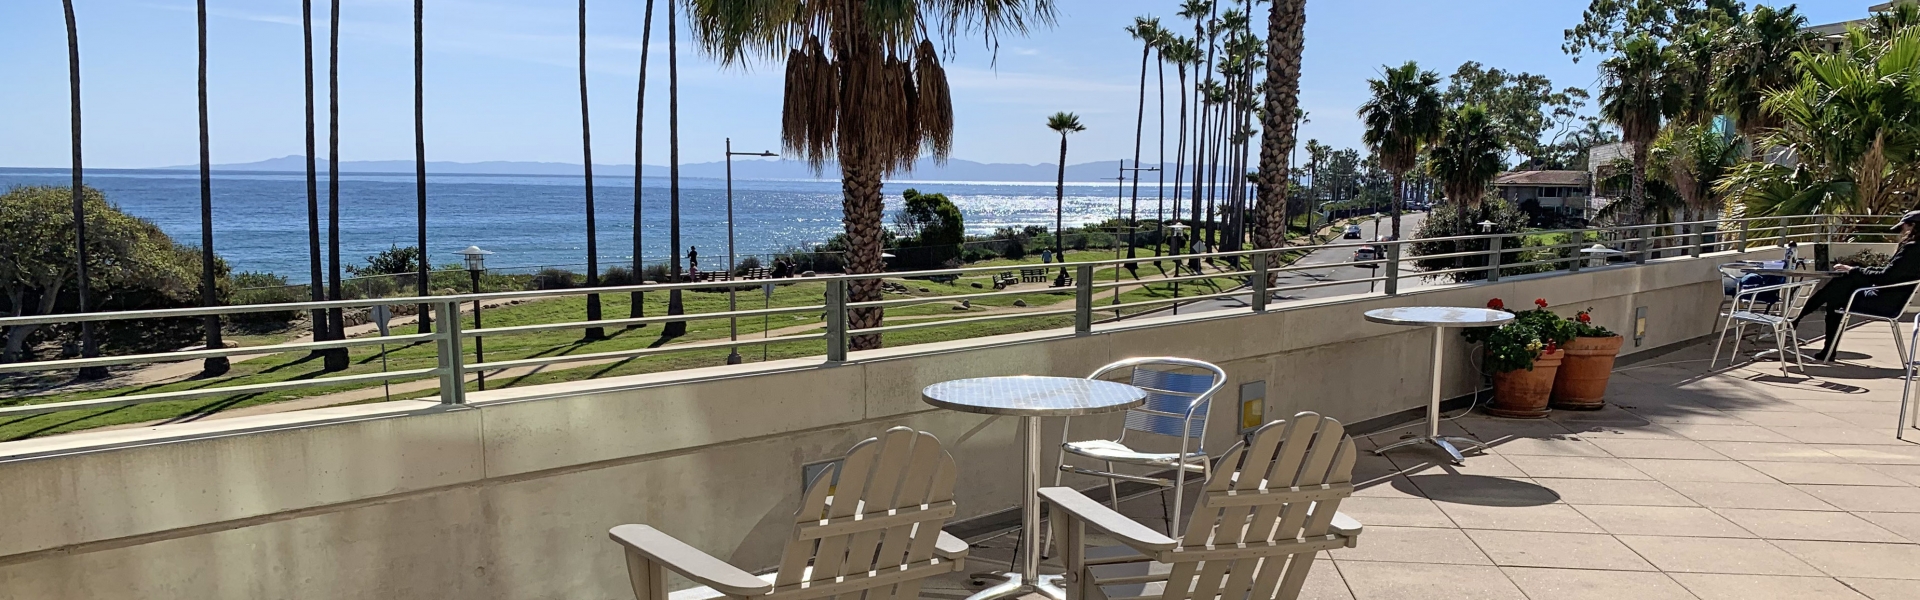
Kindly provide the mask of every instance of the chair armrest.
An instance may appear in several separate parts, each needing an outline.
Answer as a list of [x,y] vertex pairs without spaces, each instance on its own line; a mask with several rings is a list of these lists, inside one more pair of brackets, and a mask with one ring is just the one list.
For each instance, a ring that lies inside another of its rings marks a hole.
[[1076,490],[1065,487],[1049,487],[1039,489],[1039,495],[1052,504],[1052,508],[1069,514],[1113,536],[1128,546],[1148,555],[1156,555],[1174,549],[1178,544],[1175,540],[1136,522],[1085,496]]
[[1334,517],[1330,524],[1330,528],[1332,532],[1343,536],[1351,537],[1355,537],[1361,534],[1364,526],[1358,521],[1349,516],[1344,513],[1336,512]]
[[707,554],[647,525],[627,524],[611,528],[609,536],[627,549],[686,577],[691,580],[731,596],[758,596],[772,592],[771,584],[747,572]]
[[935,555],[944,560],[957,561],[965,558],[969,552],[971,546],[966,542],[944,531],[940,531],[935,546]]

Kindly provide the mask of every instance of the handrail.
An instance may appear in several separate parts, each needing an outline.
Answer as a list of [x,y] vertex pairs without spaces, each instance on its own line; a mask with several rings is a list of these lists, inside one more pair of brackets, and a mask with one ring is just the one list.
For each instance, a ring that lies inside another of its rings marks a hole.
[[[1073,334],[1091,333],[1094,315],[1257,295],[1344,285],[1386,283],[1377,294],[1398,295],[1398,280],[1484,272],[1490,280],[1517,269],[1544,267],[1578,271],[1591,257],[1561,252],[1601,243],[1616,248],[1619,260],[1643,262],[1659,253],[1701,254],[1733,249],[1774,247],[1788,242],[1831,241],[1844,234],[1853,240],[1882,234],[1867,229],[1898,215],[1810,215],[1750,217],[1614,227],[1480,234],[1384,241],[1363,240],[1214,252],[1021,265],[961,267],[924,271],[825,275],[776,279],[677,282],[552,290],[524,290],[423,297],[403,297],[11,317],[0,317],[0,328],[22,326],[407,305],[429,304],[443,325],[434,332],[371,337],[0,364],[0,374],[184,361],[209,358],[344,349],[375,345],[435,342],[436,367],[115,396],[86,400],[0,406],[0,418],[227,395],[266,393],[308,387],[440,377],[440,402],[463,403],[465,376],[510,369],[732,347],[826,340],[829,360],[844,360],[848,340],[860,336],[980,323],[1074,315]],[[821,303],[689,314],[525,324],[461,329],[462,304],[601,294],[673,291],[742,291],[768,285],[789,286],[818,282],[828,288]],[[824,332],[759,338],[713,339],[626,350],[468,362],[467,347],[489,337],[540,332],[811,313],[823,314]],[[850,282],[887,278],[925,278],[1000,273],[1034,268],[1072,270],[1075,286],[1025,290],[989,290],[945,296],[850,301],[845,289]],[[943,302],[1046,294],[1073,294],[1071,303],[1004,314],[963,315],[853,329],[846,326],[850,312]],[[1093,281],[1098,269],[1148,262],[1189,260],[1226,261],[1248,267],[1243,270],[1152,276],[1134,280]],[[1122,290],[1130,286],[1172,284],[1220,279],[1242,281],[1242,287],[1208,293],[1120,302]],[[1366,245],[1383,250],[1379,258],[1307,265],[1275,263],[1279,253],[1342,251]],[[1272,275],[1343,267],[1379,268],[1373,276],[1269,286]],[[1497,240],[1483,249],[1417,256],[1408,251],[1409,244],[1456,243]],[[1490,264],[1419,271],[1413,268],[1425,261],[1478,257]],[[1506,239],[1566,235],[1565,242],[1532,246]],[[1501,256],[1528,251],[1532,259],[1501,265]],[[1266,311],[1267,301],[1252,301],[1252,311]]]

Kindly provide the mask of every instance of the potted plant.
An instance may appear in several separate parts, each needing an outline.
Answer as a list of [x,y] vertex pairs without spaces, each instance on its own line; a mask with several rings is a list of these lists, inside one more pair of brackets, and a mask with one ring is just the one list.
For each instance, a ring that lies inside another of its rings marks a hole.
[[1623,343],[1623,337],[1592,323],[1590,308],[1567,320],[1575,337],[1562,347],[1565,357],[1556,375],[1552,393],[1551,406],[1557,409],[1582,410],[1597,410],[1603,407],[1606,388],[1618,353]]
[[[1511,418],[1541,418],[1546,416],[1556,374],[1564,355],[1559,346],[1573,339],[1573,331],[1568,322],[1548,310],[1545,299],[1535,299],[1536,309],[1512,313],[1517,317],[1513,321],[1496,328],[1473,328],[1463,332],[1469,341],[1482,343],[1486,369],[1494,373],[1494,399],[1486,411],[1493,416]],[[1487,304],[1490,309],[1506,310],[1502,301],[1496,297]]]

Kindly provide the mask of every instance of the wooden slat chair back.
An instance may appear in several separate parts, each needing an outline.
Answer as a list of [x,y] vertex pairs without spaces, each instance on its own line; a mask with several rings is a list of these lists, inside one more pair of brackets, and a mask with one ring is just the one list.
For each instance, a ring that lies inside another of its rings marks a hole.
[[[809,482],[777,572],[755,577],[701,553],[700,557],[738,573],[731,583],[717,576],[725,574],[688,573],[677,567],[671,555],[671,544],[647,537],[666,537],[646,525],[624,525],[611,531],[614,539],[627,546],[629,567],[638,600],[669,600],[661,582],[646,574],[670,568],[712,588],[673,592],[672,600],[724,597],[793,600],[834,597],[844,600],[907,600],[917,598],[922,582],[929,577],[958,570],[963,564],[967,545],[940,530],[956,511],[953,500],[956,472],[954,460],[933,435],[898,426],[855,445],[841,462]],[[693,564],[691,570],[719,569],[713,565]]]
[[[1055,523],[1063,539],[1062,556],[1070,572],[1083,574],[1069,591],[1069,599],[1145,600],[1296,599],[1318,552],[1355,544],[1360,525],[1338,513],[1339,501],[1352,494],[1351,471],[1358,455],[1340,422],[1306,411],[1290,420],[1270,423],[1226,452],[1198,498],[1183,536],[1177,541],[1131,521],[1068,488],[1049,488],[1041,494],[1066,516]],[[1088,523],[1107,531],[1138,554],[1084,549],[1084,527]],[[1145,569],[1115,570],[1110,565],[1151,561]],[[1130,593],[1108,596],[1108,589]]]

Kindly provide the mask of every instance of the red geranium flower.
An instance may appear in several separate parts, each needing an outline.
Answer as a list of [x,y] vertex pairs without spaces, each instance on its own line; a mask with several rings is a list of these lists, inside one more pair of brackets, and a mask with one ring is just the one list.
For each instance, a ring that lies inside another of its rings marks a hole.
[[1557,345],[1553,340],[1549,340],[1546,345],[1543,354],[1551,354],[1556,351]]
[[1591,318],[1589,314],[1585,312],[1580,312],[1577,316],[1577,321],[1581,323],[1586,324],[1591,322]]
[[1497,310],[1504,310],[1504,304],[1502,300],[1498,298],[1494,298],[1487,302],[1487,308]]
[[1538,308],[1546,308],[1549,304],[1542,298],[1537,298],[1534,302]]

